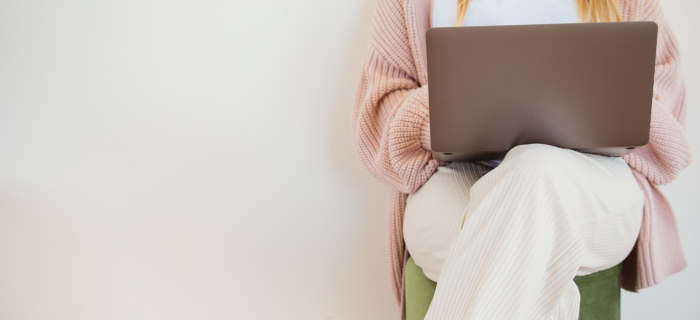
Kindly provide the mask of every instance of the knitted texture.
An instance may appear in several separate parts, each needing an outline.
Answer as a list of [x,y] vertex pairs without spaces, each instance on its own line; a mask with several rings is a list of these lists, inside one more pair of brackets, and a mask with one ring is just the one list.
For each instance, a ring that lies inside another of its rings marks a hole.
[[[403,217],[407,195],[418,190],[443,162],[433,159],[430,150],[427,67],[425,55],[425,33],[429,27],[431,0],[378,0],[375,9],[364,63],[355,98],[352,119],[353,144],[357,155],[370,174],[390,187],[387,216],[387,236],[392,288],[403,315],[403,271],[407,255],[402,233]],[[625,262],[623,285],[625,289],[633,291],[655,285],[668,276],[685,268],[686,264],[671,207],[656,186],[672,181],[682,169],[688,166],[691,156],[685,132],[685,85],[680,73],[680,61],[677,41],[663,15],[658,0],[630,0],[621,2],[622,15],[626,21],[642,20],[655,21],[659,27],[650,137],[648,144],[623,157],[633,170],[645,197],[642,227],[637,245]]]

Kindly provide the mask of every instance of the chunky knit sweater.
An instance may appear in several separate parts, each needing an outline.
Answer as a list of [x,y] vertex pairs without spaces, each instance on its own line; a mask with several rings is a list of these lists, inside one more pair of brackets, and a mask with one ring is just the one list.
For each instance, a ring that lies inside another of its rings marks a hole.
[[[432,0],[378,0],[375,8],[365,60],[355,98],[352,119],[353,142],[356,153],[367,170],[376,178],[390,187],[387,216],[389,261],[393,291],[403,315],[403,272],[408,253],[405,248],[402,232],[403,217],[407,195],[416,191],[429,179],[438,166],[447,164],[432,158],[430,150],[430,122],[428,110],[428,85],[425,34],[430,25]],[[679,51],[677,41],[664,17],[658,0],[621,0],[622,16],[626,21],[645,20],[655,21],[659,25],[658,41],[650,136],[648,144],[623,157],[630,166],[645,196],[642,226],[637,244],[624,263],[623,288],[632,291],[656,285],[668,276],[684,269],[686,262],[680,243],[675,219],[670,204],[656,186],[671,182],[689,163],[691,156],[685,130],[685,86],[681,75]]]

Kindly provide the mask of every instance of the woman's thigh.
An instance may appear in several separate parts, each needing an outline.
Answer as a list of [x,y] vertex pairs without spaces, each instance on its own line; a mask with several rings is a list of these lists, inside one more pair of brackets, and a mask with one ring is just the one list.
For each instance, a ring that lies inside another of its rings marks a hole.
[[[565,209],[561,214],[568,214],[575,221],[578,231],[586,246],[586,254],[577,275],[585,275],[612,267],[622,261],[630,252],[636,241],[641,223],[643,196],[629,167],[622,159],[582,153],[540,144],[516,146],[508,154],[501,165],[494,169],[475,163],[457,162],[441,168],[415,193],[408,197],[404,221],[404,238],[410,254],[431,280],[437,281],[443,264],[459,231],[470,201],[470,194],[475,188],[480,192],[491,192],[485,189],[496,187],[496,176],[525,177],[533,181],[519,181],[518,183],[540,189],[537,194],[545,197],[554,187]],[[518,197],[519,190],[508,185],[503,201],[508,197]],[[533,176],[550,183],[535,183]]]
[[634,246],[640,230],[643,205],[643,194],[636,181],[630,168],[622,159],[582,153],[540,144],[517,146],[508,154],[500,166],[492,171],[489,175],[518,175],[524,171],[535,172],[538,178],[545,182],[536,185],[540,190],[536,195],[545,197],[554,193],[560,198],[562,213],[569,215],[574,222],[585,245],[585,253],[583,262],[578,271],[577,275],[584,275],[610,268],[625,259]]
[[416,264],[422,268],[427,277],[436,282],[443,264],[451,245],[459,231],[462,219],[469,202],[469,190],[476,181],[493,169],[476,163],[464,162],[453,162],[447,166],[439,167],[433,175],[416,193],[409,195],[404,218],[404,238],[407,247]]

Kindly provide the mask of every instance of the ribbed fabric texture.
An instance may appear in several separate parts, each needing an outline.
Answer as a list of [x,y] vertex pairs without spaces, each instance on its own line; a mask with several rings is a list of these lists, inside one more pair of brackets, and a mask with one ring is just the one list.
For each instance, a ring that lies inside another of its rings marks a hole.
[[[361,162],[373,176],[391,188],[387,218],[389,256],[392,285],[397,301],[403,313],[403,267],[407,258],[402,232],[403,216],[407,194],[414,192],[427,180],[441,163],[431,157],[429,141],[428,91],[427,66],[425,55],[425,33],[430,24],[430,12],[431,0],[377,0],[365,60],[356,93],[352,119],[353,146]],[[680,71],[680,60],[677,41],[663,15],[658,0],[633,0],[622,2],[622,13],[625,21],[642,20],[656,21],[659,26],[659,34],[650,139],[650,143],[623,158],[636,171],[635,175],[645,195],[643,223],[636,249],[626,260],[623,277],[625,290],[635,290],[655,285],[669,275],[682,270],[686,265],[671,207],[655,185],[671,182],[690,161],[690,153],[685,132],[685,86]]]
[[439,168],[424,186],[408,197],[404,223],[404,237],[409,253],[415,262],[430,279],[437,282],[437,288],[426,320],[445,319],[465,320],[470,319],[578,319],[580,298],[573,276],[586,275],[611,268],[624,260],[635,245],[642,220],[643,195],[630,168],[622,159],[586,154],[541,144],[531,144],[514,147],[499,167],[490,171],[488,167],[475,163],[460,162]]
[[416,263],[430,280],[437,282],[444,262],[449,252],[450,248],[461,228],[463,217],[470,198],[470,188],[481,178],[494,168],[474,162],[453,162],[448,165],[439,167],[430,179],[415,193],[408,195],[404,216],[403,231],[405,244],[409,253]]

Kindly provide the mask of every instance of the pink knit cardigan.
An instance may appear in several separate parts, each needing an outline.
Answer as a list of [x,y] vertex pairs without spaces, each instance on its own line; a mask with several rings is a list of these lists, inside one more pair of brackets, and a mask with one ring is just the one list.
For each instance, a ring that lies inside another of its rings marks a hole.
[[[387,217],[389,258],[393,291],[403,315],[403,269],[408,255],[402,235],[403,217],[407,195],[418,190],[443,163],[432,158],[430,150],[428,102],[428,85],[425,40],[425,34],[430,25],[432,0],[377,0],[365,60],[354,103],[352,126],[354,148],[361,162],[373,176],[390,187]],[[657,56],[649,144],[622,158],[630,165],[645,196],[641,231],[635,248],[624,262],[623,288],[632,291],[656,285],[668,276],[684,269],[686,262],[680,243],[674,215],[668,202],[656,186],[669,183],[689,164],[691,156],[685,133],[685,88],[679,66],[680,59],[677,41],[663,15],[658,0],[622,0],[621,5],[624,21],[647,20],[655,21],[659,27]]]

